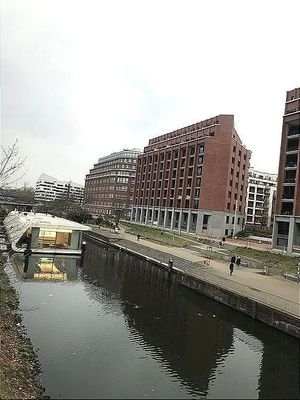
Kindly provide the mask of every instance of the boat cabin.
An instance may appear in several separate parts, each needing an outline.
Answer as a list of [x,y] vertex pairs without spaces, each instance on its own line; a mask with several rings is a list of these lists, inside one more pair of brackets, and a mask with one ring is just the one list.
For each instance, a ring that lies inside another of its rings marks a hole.
[[84,231],[91,231],[90,227],[62,218],[48,214],[31,212],[11,211],[3,221],[5,228],[13,250],[17,252],[23,252],[27,249],[34,253],[76,254],[81,254],[82,236]]

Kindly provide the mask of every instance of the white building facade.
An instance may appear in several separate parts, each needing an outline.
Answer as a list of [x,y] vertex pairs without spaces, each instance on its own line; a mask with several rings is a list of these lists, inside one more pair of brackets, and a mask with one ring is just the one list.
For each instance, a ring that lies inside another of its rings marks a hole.
[[254,168],[250,166],[249,171],[247,195],[246,208],[246,225],[248,225],[271,228],[273,217],[276,198],[277,174],[273,174],[254,170]]
[[37,201],[53,201],[59,199],[66,199],[71,200],[81,205],[83,201],[84,191],[84,186],[80,184],[75,183],[71,181],[60,181],[55,178],[45,174],[41,174],[41,175],[38,179],[36,184],[34,200]]

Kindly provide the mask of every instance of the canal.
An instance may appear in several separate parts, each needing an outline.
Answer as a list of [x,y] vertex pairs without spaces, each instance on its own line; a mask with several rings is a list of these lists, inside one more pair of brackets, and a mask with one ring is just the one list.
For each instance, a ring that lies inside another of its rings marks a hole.
[[24,324],[38,354],[42,369],[41,380],[47,394],[54,398],[152,398],[256,398],[299,399],[299,342],[293,338],[169,280],[166,272],[146,262],[111,248],[87,242],[86,252],[82,266],[79,259],[70,257],[60,258],[31,256],[25,263],[21,256],[12,256],[13,269],[8,267],[13,282],[20,294],[20,303]]

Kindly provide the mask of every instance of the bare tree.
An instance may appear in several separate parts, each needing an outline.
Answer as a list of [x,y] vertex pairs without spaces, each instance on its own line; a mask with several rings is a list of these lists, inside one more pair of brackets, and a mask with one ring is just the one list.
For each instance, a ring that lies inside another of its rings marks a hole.
[[22,171],[26,157],[22,158],[19,154],[18,139],[16,139],[12,146],[10,144],[6,150],[1,144],[1,152],[0,175],[0,188],[4,188],[4,187],[16,182],[22,178],[23,178],[26,173],[26,171],[20,174]]

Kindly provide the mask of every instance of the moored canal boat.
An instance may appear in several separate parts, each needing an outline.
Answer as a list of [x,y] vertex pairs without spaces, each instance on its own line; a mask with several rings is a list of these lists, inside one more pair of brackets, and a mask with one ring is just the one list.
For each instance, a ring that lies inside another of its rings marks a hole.
[[13,251],[18,252],[30,251],[32,253],[72,254],[81,254],[82,234],[85,231],[91,231],[90,227],[66,219],[43,213],[12,211],[7,216],[3,222],[5,228]]

